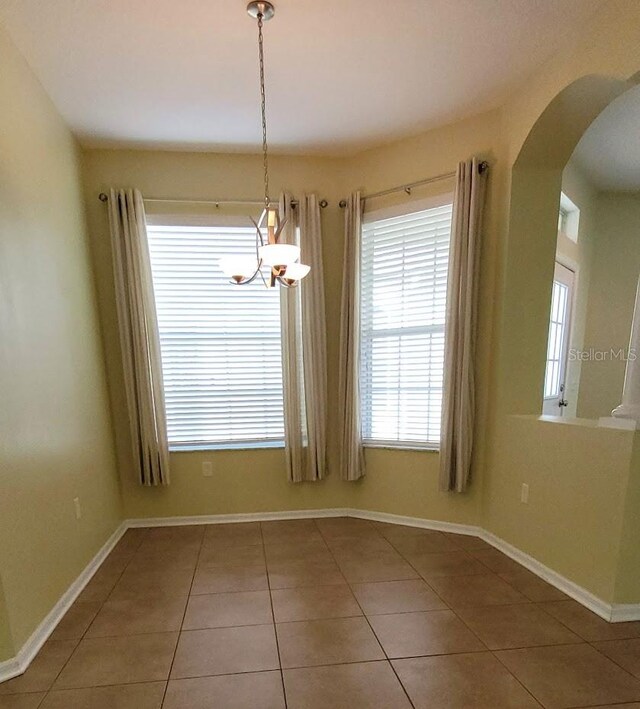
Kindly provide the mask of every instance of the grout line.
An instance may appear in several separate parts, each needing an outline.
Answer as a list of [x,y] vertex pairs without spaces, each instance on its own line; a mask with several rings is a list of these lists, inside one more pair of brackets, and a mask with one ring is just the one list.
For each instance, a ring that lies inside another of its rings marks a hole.
[[194,568],[192,574],[191,581],[179,629],[177,633],[176,643],[174,649],[172,659],[170,664],[162,700],[160,705],[160,709],[164,706],[172,671],[174,665],[178,647],[180,642],[180,638],[190,599],[198,563],[203,546],[206,529],[203,524],[202,534]]
[[[42,701],[44,701],[54,689],[55,684],[62,673],[77,651],[81,643],[85,638],[86,634],[97,616],[100,612],[107,601],[113,589],[122,577],[131,560],[139,548],[147,533],[146,529],[130,558],[125,565],[119,575],[111,590],[105,599],[101,603],[100,608],[92,620],[79,638],[78,638],[73,650],[58,672],[53,680]],[[96,574],[109,557],[113,551],[113,548],[111,551],[96,570]],[[120,542],[126,534],[126,530],[119,541]]]
[[[402,682],[381,641],[375,631],[368,617],[353,590],[351,582],[345,577],[346,582],[352,595],[356,601],[362,612],[362,617],[364,618],[377,642],[385,658],[387,663],[391,669],[404,693],[411,707],[415,709],[415,706],[410,696],[408,691]],[[338,568],[341,568],[332,549],[329,546],[329,550]],[[373,526],[375,525],[371,525],[373,531],[383,539],[383,535]],[[322,535],[322,530],[319,531]]]
[[[532,693],[504,664],[497,656],[494,651],[488,648],[480,636],[476,633],[474,629],[469,626],[453,607],[448,604],[428,582],[420,573],[416,567],[401,552],[397,550],[398,552],[420,576],[425,582],[429,588],[431,588],[436,595],[454,615],[478,640],[494,658],[497,661],[503,666],[509,675],[513,677],[516,681],[524,690],[538,705],[543,706]],[[468,557],[476,559],[472,555],[467,552]],[[495,576],[499,578],[496,572],[491,571]],[[525,605],[524,604],[512,604],[515,605]],[[454,544],[456,540],[451,540]],[[502,579],[503,583],[508,583]],[[512,588],[510,584],[506,584]]]
[[267,581],[271,612],[273,624],[273,630],[276,646],[283,698],[286,709],[287,709],[288,705],[281,656],[278,635],[276,625],[275,614],[273,606],[273,602],[271,585],[268,568],[268,562],[266,558],[266,552],[264,542],[264,538],[261,521],[259,525],[262,542],[262,549],[265,560]]

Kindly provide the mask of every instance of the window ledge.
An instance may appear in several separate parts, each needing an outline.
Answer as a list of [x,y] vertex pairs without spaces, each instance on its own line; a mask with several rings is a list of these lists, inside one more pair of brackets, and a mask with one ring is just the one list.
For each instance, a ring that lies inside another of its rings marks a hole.
[[407,450],[427,452],[434,452],[438,453],[440,449],[439,445],[435,444],[428,445],[410,444],[383,442],[378,443],[376,442],[363,442],[363,448],[395,450]]
[[169,452],[173,453],[203,451],[253,450],[270,449],[281,449],[285,447],[283,441],[264,441],[252,443],[250,442],[226,443],[194,443],[174,444],[169,447]]

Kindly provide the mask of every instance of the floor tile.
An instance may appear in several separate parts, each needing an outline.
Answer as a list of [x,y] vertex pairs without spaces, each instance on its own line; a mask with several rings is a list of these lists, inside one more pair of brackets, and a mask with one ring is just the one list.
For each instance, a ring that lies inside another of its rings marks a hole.
[[205,531],[209,529],[211,525],[176,525],[172,526],[148,528],[146,533],[143,538],[141,546],[151,542],[170,544],[198,543],[202,541]]
[[328,548],[337,556],[352,557],[360,558],[367,557],[374,557],[381,552],[394,555],[397,553],[391,543],[379,535],[374,536],[356,537],[355,538],[343,537],[328,539],[326,543]]
[[487,568],[464,551],[453,551],[451,552],[414,554],[405,555],[414,568],[427,580],[433,577],[444,576],[463,576],[487,573]]
[[363,519],[346,518],[327,518],[315,520],[321,533],[325,540],[334,539],[341,537],[357,537],[378,536],[379,534],[372,523]]
[[127,567],[127,573],[147,571],[159,571],[178,572],[182,570],[194,570],[198,559],[199,548],[186,552],[180,551],[160,552],[154,551],[149,553],[139,552],[132,557]]
[[419,578],[418,573],[404,560],[396,553],[385,553],[381,552],[374,558],[337,557],[338,566],[346,579],[351,583],[358,583]]
[[367,615],[384,614],[446,609],[446,606],[428,585],[421,580],[408,580],[355,584],[351,587],[358,601]]
[[6,694],[45,691],[49,689],[78,644],[78,640],[56,640],[50,639],[45,643],[27,669],[23,674],[0,684],[0,695]]
[[489,653],[474,653],[396,660],[392,663],[400,679],[407,691],[416,709],[534,709],[540,706],[510,673]]
[[345,584],[345,579],[340,570],[334,561],[317,563],[301,561],[289,561],[268,563],[268,575],[271,589],[302,587],[313,587],[323,585]]
[[502,580],[495,574],[484,575],[440,577],[429,578],[428,582],[447,605],[453,608],[459,608],[467,606],[504,605],[523,603],[531,603],[528,599]]
[[254,545],[218,546],[216,545],[208,546],[206,541],[200,551],[198,562],[198,568],[215,565],[240,566],[250,566],[265,562],[264,550],[262,545]]
[[365,618],[345,618],[343,619],[318,620],[288,623],[281,623],[276,625],[282,668],[290,668],[384,659],[384,654]]
[[240,566],[228,565],[197,567],[191,590],[191,595],[240,591],[247,591],[268,590],[266,567],[259,563],[255,565]]
[[187,631],[181,633],[171,674],[172,679],[279,669],[278,655],[273,625],[264,625]]
[[442,534],[434,530],[419,527],[380,522],[374,522],[373,525],[380,534],[387,539],[406,538],[412,536],[424,536],[434,534]]
[[407,536],[396,538],[391,537],[391,542],[396,549],[405,556],[427,553],[457,551],[461,550],[455,543],[442,534],[435,532],[430,534]]
[[104,602],[111,592],[120,578],[122,572],[99,568],[81,592],[75,602]]
[[285,709],[281,675],[279,671],[261,672],[188,679],[170,680],[162,709]]
[[204,537],[204,545],[216,546],[220,547],[225,546],[236,546],[263,545],[261,527],[259,522],[245,522],[243,523],[219,524],[207,525]]
[[60,640],[65,639],[80,639],[84,634],[94,619],[101,607],[103,603],[95,601],[76,601],[69,609],[56,627],[51,636],[52,639]]
[[160,709],[165,691],[165,681],[148,683],[109,686],[79,689],[59,690],[50,692],[42,705],[39,709]]
[[518,605],[506,605],[458,608],[457,614],[472,631],[492,650],[549,645],[579,643],[581,639],[558,621],[549,615],[542,609],[532,604],[520,604]]
[[120,555],[133,554],[139,547],[149,529],[143,528],[131,528],[126,530],[123,535],[114,547],[110,555]]
[[494,548],[485,541],[474,535],[467,535],[452,533],[442,533],[448,538],[456,544],[460,548],[465,550],[484,549],[491,549]]
[[322,586],[313,588],[275,589],[271,594],[275,619],[276,623],[329,618],[336,618],[356,616],[362,615],[362,611],[349,587],[345,585]]
[[602,653],[635,676],[640,678],[640,638],[633,638],[635,639],[617,640],[594,643],[594,646]]
[[188,630],[237,626],[262,625],[273,622],[270,596],[268,591],[249,591],[190,596],[183,624],[183,630]]
[[412,709],[403,689],[387,661],[284,670],[284,679],[287,696],[288,709]]
[[425,655],[472,652],[487,649],[456,616],[451,610],[371,616],[369,620],[388,657],[393,658],[409,657]]
[[162,596],[173,597],[180,597],[187,596],[190,590],[193,574],[192,570],[165,571],[160,569],[151,571],[125,571],[109,595],[109,600],[136,600],[141,598]]
[[54,684],[55,689],[75,688],[157,681],[167,679],[179,633],[156,633],[152,634],[103,638],[86,638],[82,640]]
[[322,539],[319,541],[306,541],[281,543],[269,545],[265,545],[265,554],[267,562],[280,561],[307,560],[316,562],[327,561],[331,561],[333,557],[329,549]]
[[600,704],[635,701],[640,700],[640,682],[620,668],[589,645],[584,644],[500,651],[496,655],[520,681],[545,707],[554,708],[593,706]]
[[187,600],[187,596],[175,597],[150,595],[135,599],[119,600],[107,600],[91,625],[87,632],[86,637],[101,637],[135,635],[141,634],[179,631],[182,623]]
[[0,695],[0,709],[38,709],[41,705],[42,700],[45,696],[45,693],[32,693],[28,694]]
[[546,602],[539,605],[559,620],[586,641],[599,641],[640,637],[640,622],[610,623],[601,618],[573,600],[554,602]]
[[495,573],[502,573],[517,572],[525,569],[523,566],[512,559],[508,556],[496,549],[473,549],[469,551],[471,555],[482,563]]
[[286,543],[298,541],[316,541],[323,542],[322,536],[314,520],[308,519],[301,519],[299,520],[278,520],[263,522],[261,523],[262,533],[262,538],[265,545],[277,543]]
[[501,578],[532,601],[537,602],[563,600],[569,600],[565,594],[534,574],[525,569],[520,570],[498,574]]

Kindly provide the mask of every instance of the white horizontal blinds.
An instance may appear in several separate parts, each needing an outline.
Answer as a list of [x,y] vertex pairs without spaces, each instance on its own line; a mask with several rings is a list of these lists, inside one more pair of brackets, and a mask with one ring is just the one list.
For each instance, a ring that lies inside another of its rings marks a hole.
[[439,445],[442,398],[447,274],[452,212],[452,204],[390,218],[370,221],[363,224],[361,263],[361,400],[362,434],[364,443],[434,447]]
[[251,227],[147,226],[161,345],[169,442],[174,447],[209,444],[216,446],[253,445],[282,442],[284,438],[281,355],[279,288],[266,289],[260,277],[249,285],[235,286],[225,277],[218,263],[222,256],[233,254],[255,254],[255,230]]
[[558,281],[553,281],[552,298],[545,377],[544,398],[554,398],[560,395],[562,358],[567,327],[568,286]]

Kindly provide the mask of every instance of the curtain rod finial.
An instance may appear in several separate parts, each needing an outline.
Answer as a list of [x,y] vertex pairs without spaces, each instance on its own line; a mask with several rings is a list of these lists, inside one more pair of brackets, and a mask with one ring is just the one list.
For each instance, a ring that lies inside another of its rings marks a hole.
[[104,203],[106,203],[108,200],[108,196],[106,193],[102,192],[98,195],[99,200]]
[[489,169],[489,165],[488,161],[483,161],[479,163],[478,169],[480,174],[482,174],[488,170]]

